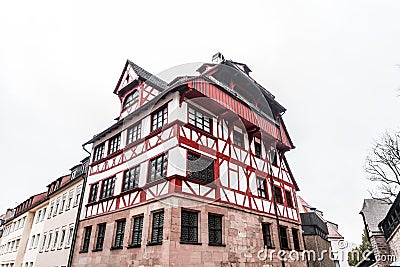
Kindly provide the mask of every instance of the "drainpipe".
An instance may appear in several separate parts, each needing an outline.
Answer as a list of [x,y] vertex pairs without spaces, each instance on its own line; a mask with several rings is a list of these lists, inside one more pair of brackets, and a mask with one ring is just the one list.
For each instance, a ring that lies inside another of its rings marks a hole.
[[[270,183],[272,194],[274,206],[275,212],[275,217],[277,225],[278,240],[279,246],[279,251],[282,247],[279,232],[280,220],[278,214],[278,208],[277,206],[275,192],[273,187],[274,185],[273,171],[272,170],[271,163],[268,159],[268,163],[270,172],[271,180],[270,178]],[[285,267],[285,261],[282,259],[281,263],[282,267]]]

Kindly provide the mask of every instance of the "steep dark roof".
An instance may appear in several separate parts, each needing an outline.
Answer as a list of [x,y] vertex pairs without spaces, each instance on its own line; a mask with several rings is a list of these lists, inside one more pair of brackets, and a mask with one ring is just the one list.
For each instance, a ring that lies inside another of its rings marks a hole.
[[379,223],[384,219],[390,207],[390,205],[380,200],[374,199],[365,199],[360,213],[363,217],[365,225],[366,223],[367,228],[371,233],[369,234],[381,233],[381,231],[379,227]]
[[118,82],[115,88],[114,93],[117,93],[118,88],[122,81],[123,76],[128,66],[129,64],[135,72],[141,79],[143,81],[149,84],[154,86],[161,91],[166,89],[168,85],[165,81],[142,68],[128,59]]
[[152,74],[129,60],[127,60],[130,65],[135,71],[138,75],[138,76],[143,78],[148,82],[152,84],[157,86],[162,89],[166,89],[168,84],[165,81],[158,77]]

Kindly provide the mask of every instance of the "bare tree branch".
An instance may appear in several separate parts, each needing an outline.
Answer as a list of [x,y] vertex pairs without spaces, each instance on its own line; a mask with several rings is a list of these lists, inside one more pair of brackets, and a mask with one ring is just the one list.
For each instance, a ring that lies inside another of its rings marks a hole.
[[379,141],[375,142],[374,146],[370,154],[367,156],[366,161],[365,170],[368,175],[367,179],[378,183],[375,191],[370,191],[371,197],[375,199],[380,199],[387,203],[391,202],[393,198],[397,196],[400,188],[400,132],[392,133],[386,132]]

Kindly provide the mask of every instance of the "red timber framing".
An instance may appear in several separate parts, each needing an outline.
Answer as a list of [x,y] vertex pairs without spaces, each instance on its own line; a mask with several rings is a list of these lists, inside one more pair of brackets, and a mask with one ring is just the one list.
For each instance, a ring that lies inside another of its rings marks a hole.
[[[214,160],[214,182],[208,184],[193,180],[185,176],[184,172],[174,172],[174,168],[170,168],[166,178],[151,182],[142,182],[139,187],[96,202],[87,204],[85,214],[87,218],[128,208],[164,197],[172,193],[195,197],[208,202],[215,202],[224,205],[228,204],[232,206],[274,216],[278,215],[282,219],[299,223],[299,217],[297,207],[289,207],[285,191],[289,192],[294,201],[297,187],[285,158],[284,152],[294,148],[281,117],[269,118],[254,110],[222,88],[199,77],[186,82],[186,86],[180,85],[180,98],[172,100],[180,103],[173,103],[181,109],[188,107],[190,101],[185,101],[195,96],[204,96],[214,101],[219,110],[223,110],[224,114],[213,113],[218,117],[212,117],[211,133],[206,132],[188,123],[188,118],[183,116],[144,137],[133,142],[117,152],[91,164],[89,171],[89,177],[98,178],[111,175],[120,175],[127,169],[130,162],[135,161],[134,165],[141,165],[141,171],[148,172],[150,159],[143,157],[151,150],[168,154],[168,165],[183,166],[177,161],[182,161],[182,155],[186,155],[187,151],[194,152]],[[136,107],[132,106],[121,111],[121,119],[154,98],[162,91],[161,87],[144,83],[132,65],[127,62],[126,66],[115,91],[123,102],[124,98],[135,90],[139,90],[139,100]],[[247,129],[243,131],[244,136],[248,135],[241,146],[233,144],[232,138],[235,127],[235,123],[230,122],[229,118],[232,114],[239,117]],[[268,137],[268,141],[258,138],[262,149],[261,156],[256,156],[254,150],[255,136],[261,132]],[[267,197],[258,196],[257,177],[265,179]],[[274,186],[280,188],[282,192],[282,203],[275,203],[274,196]],[[267,153],[278,146],[277,160],[270,163]],[[170,157],[177,149],[181,153],[181,158]],[[162,146],[168,142],[168,149]],[[122,164],[128,164],[125,170]]]
[[258,114],[242,103],[226,93],[213,84],[200,78],[196,79],[196,80],[189,82],[188,86],[195,89],[204,95],[214,100],[221,105],[225,107],[246,120],[255,125],[267,133],[275,139],[281,142],[290,149],[293,148],[285,128],[283,124],[275,124],[269,120]]
[[[177,193],[194,196],[204,200],[224,203],[259,212],[274,215],[275,211],[273,203],[273,197],[271,185],[276,185],[282,189],[282,198],[286,198],[284,189],[290,191],[293,198],[295,197],[295,188],[283,155],[278,156],[277,165],[273,165],[268,162],[267,157],[257,158],[250,148],[246,149],[233,145],[228,137],[231,133],[232,128],[226,137],[222,135],[222,128],[227,127],[227,123],[222,120],[218,123],[217,136],[213,136],[191,125],[176,121],[165,126],[162,132],[156,133],[137,141],[126,148],[120,153],[104,160],[93,164],[90,168],[90,176],[107,171],[132,159],[172,139],[176,138],[179,146],[185,149],[197,152],[214,159],[214,168],[215,182],[210,184],[203,184],[178,175],[173,175],[161,180],[157,181],[110,198],[86,205],[86,218],[130,207],[165,196],[169,193]],[[287,201],[284,199],[284,203],[277,205],[278,215],[282,218],[298,222],[299,218],[296,207],[291,208],[286,205]],[[265,177],[269,199],[266,199],[258,196],[255,184],[256,177]],[[169,158],[167,162],[172,162],[176,159]],[[272,174],[267,170],[272,169]]]

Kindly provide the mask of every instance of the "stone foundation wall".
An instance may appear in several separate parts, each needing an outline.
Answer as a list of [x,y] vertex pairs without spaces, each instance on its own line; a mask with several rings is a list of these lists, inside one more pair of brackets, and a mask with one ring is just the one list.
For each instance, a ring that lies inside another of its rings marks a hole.
[[[73,266],[85,267],[94,266],[98,267],[125,266],[133,267],[152,266],[162,267],[171,266],[194,267],[240,267],[273,266],[282,267],[282,262],[270,250],[266,251],[268,255],[264,261],[259,259],[258,252],[263,249],[263,237],[261,227],[261,222],[271,222],[272,237],[275,250],[279,250],[279,240],[277,224],[275,217],[262,215],[217,204],[206,204],[192,199],[175,196],[156,202],[83,221],[80,223],[74,255]],[[199,244],[180,244],[181,224],[181,212],[182,208],[199,212],[198,239]],[[223,215],[223,246],[209,246],[208,241],[208,213]],[[162,245],[146,245],[150,239],[151,231],[150,225],[152,212],[164,208],[164,228]],[[138,248],[127,248],[131,239],[133,222],[132,217],[140,214],[144,214],[142,245]],[[115,221],[126,217],[126,225],[123,249],[115,250],[109,250],[113,243],[115,231]],[[95,241],[97,224],[107,222],[106,234],[102,251],[93,252]],[[80,254],[84,227],[93,225],[89,252]],[[302,229],[297,223],[280,221],[280,224],[288,227],[289,247],[293,248],[292,228]],[[304,260],[287,262],[283,266],[302,267],[308,266]],[[300,248],[304,250],[302,237],[300,237]]]

